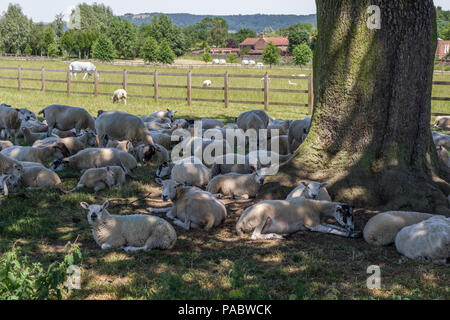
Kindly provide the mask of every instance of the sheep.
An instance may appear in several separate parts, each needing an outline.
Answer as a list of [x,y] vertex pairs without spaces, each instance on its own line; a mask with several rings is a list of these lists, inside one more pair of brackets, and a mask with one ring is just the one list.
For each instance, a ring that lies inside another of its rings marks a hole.
[[145,122],[155,122],[159,124],[171,124],[172,122],[170,118],[161,118],[150,116],[141,116],[140,118]]
[[172,128],[183,129],[181,128],[187,129],[189,125],[188,121],[184,119],[178,119],[172,122]]
[[12,142],[5,140],[7,141],[0,141],[0,151],[9,147],[13,146],[14,144]]
[[21,130],[24,137],[24,140],[26,144],[32,144],[39,140],[44,138],[48,136],[47,135],[46,133],[34,133],[27,127],[23,127]]
[[224,126],[223,122],[219,120],[216,119],[204,118],[201,120],[202,129],[205,130],[219,128],[223,128]]
[[448,167],[450,167],[450,156],[448,152],[445,147],[441,146],[437,146],[436,149],[439,157],[444,164],[445,165]]
[[230,173],[223,175],[219,175],[212,178],[207,187],[206,190],[220,198],[224,196],[228,196],[236,198],[245,199],[254,198],[257,194],[263,184],[264,184],[265,176],[261,169],[256,169],[256,167],[251,167],[253,173],[249,174]]
[[162,146],[167,149],[171,148],[173,144],[176,144],[182,141],[182,137],[176,138],[175,136],[173,137],[170,135],[162,133],[155,131],[151,131],[150,134],[151,135],[154,142],[154,143]]
[[194,187],[189,187],[177,182],[174,180],[164,180],[162,188],[162,193],[161,197],[164,202],[171,200],[174,205],[170,208],[148,208],[148,212],[166,213],[168,218],[174,220],[174,224],[187,230],[199,228],[203,227],[204,231],[209,231],[211,228],[219,226],[227,216],[226,207],[211,194]]
[[113,103],[118,102],[121,100],[123,100],[125,105],[127,104],[127,91],[123,89],[119,89],[115,91],[114,91],[113,95],[112,100]]
[[24,170],[22,175],[19,180],[20,185],[29,189],[38,190],[46,188],[55,188],[61,185],[61,181],[58,175],[54,172],[44,167],[40,166],[24,166]]
[[57,143],[51,146],[39,148],[16,146],[10,147],[3,150],[0,153],[7,156],[19,161],[24,161],[35,162],[45,164],[55,159],[65,157],[69,155],[69,152],[65,145],[61,143]]
[[214,163],[214,158],[218,156],[226,154],[227,150],[233,150],[229,144],[226,140],[217,140],[203,139],[199,137],[193,136],[190,140],[186,141],[186,150],[190,151],[192,155],[197,156],[197,154],[201,154],[206,164],[211,165]]
[[395,238],[395,245],[398,252],[411,259],[423,259],[428,261],[446,263],[450,257],[450,218],[437,215],[423,221],[422,222],[405,227],[398,232]]
[[10,157],[5,155],[0,152],[0,174],[9,174],[15,176],[21,176],[23,172],[23,165],[18,161]]
[[98,137],[102,142],[106,135],[112,139],[123,140],[128,140],[134,143],[145,143],[150,145],[154,145],[152,138],[145,126],[143,121],[138,117],[125,112],[116,110],[117,111],[108,111],[101,114],[95,121],[95,127]]
[[297,150],[301,143],[305,140],[307,135],[309,131],[310,124],[310,120],[306,118],[304,119],[296,120],[292,122],[289,128],[288,135],[288,139],[290,147],[291,152],[293,152]]
[[95,133],[89,130],[85,130],[80,136],[76,137],[59,138],[55,137],[51,137],[36,141],[33,145],[34,148],[38,148],[52,146],[56,145],[59,143],[64,145],[68,149],[69,155],[73,155],[84,149],[88,147],[96,147],[99,145],[99,141]]
[[289,155],[291,154],[290,150],[290,146],[288,140],[288,136],[286,135],[281,135],[279,136],[272,136],[268,142],[267,145],[267,150],[270,151],[272,150],[272,146],[278,146],[278,150],[277,150],[280,155]]
[[270,123],[269,116],[262,110],[251,110],[240,114],[236,120],[236,123],[240,129],[246,131],[249,129],[253,129],[258,131],[261,129],[266,129]]
[[53,129],[52,132],[52,136],[56,136],[60,138],[76,137],[77,135],[75,130],[61,131],[63,130]]
[[420,222],[433,216],[427,213],[400,211],[389,211],[378,214],[370,219],[364,227],[363,235],[366,242],[372,245],[381,246],[385,246],[393,243],[398,232],[403,228]]
[[252,172],[251,167],[256,165],[256,168],[260,168],[260,165],[257,160],[256,163],[250,164],[248,157],[238,154],[229,153],[222,156],[216,157],[215,161],[212,166],[211,170],[212,178],[220,174],[226,174],[234,172],[234,173],[247,174]]
[[158,168],[156,173],[156,177],[159,178],[158,183],[161,184],[161,179],[167,177],[178,182],[186,185],[195,186],[202,188],[207,186],[211,178],[211,174],[209,170],[198,158],[194,157],[189,157],[173,162],[164,161]]
[[145,128],[150,131],[152,131],[164,129],[170,129],[171,127],[172,126],[168,123],[162,123],[154,121],[150,121],[152,122],[144,122]]
[[35,162],[24,161],[20,161],[20,163],[24,168],[29,167],[35,167],[46,168],[43,164]]
[[[6,198],[9,194],[9,188],[14,187],[18,184],[17,183],[14,179],[13,175],[7,174],[3,174],[1,175],[0,176],[0,193],[3,193]],[[1,204],[1,199],[0,201],[0,206]]]
[[121,167],[117,166],[98,168],[92,168],[85,171],[81,177],[76,187],[67,192],[72,193],[79,189],[86,187],[89,188],[93,188],[95,193],[108,187],[108,188],[117,185],[121,185],[125,184],[125,172]]
[[312,181],[308,183],[303,181],[302,181],[299,186],[292,190],[287,197],[286,200],[290,200],[294,198],[302,197],[308,199],[317,200],[332,201],[331,197],[330,197],[326,188],[328,185],[327,183],[323,183]]
[[18,137],[23,137],[23,130],[24,128],[28,128],[30,132],[35,133],[47,133],[48,131],[48,126],[44,124],[37,120],[30,118],[32,119],[26,120],[22,120],[21,125],[20,131]]
[[440,133],[436,132],[432,132],[434,142],[436,146],[442,146],[446,148],[450,148],[450,135]]
[[111,140],[106,144],[106,148],[114,148],[118,149],[122,151],[129,152],[132,150],[133,150],[133,146],[131,142],[127,140],[121,141],[115,140]]
[[84,109],[78,107],[74,107],[63,105],[58,105],[54,104],[47,107],[41,110],[38,114],[42,114],[47,122],[48,126],[48,136],[50,136],[54,128],[57,128],[58,130],[67,131],[72,129],[76,129],[76,134],[79,135],[81,129],[86,129],[95,130],[95,121],[93,117]]
[[[268,200],[260,202],[246,209],[240,217],[236,225],[236,229],[238,236],[242,237],[244,232],[252,232],[251,239],[283,239],[283,235],[294,233],[301,230],[308,230],[316,232],[326,233],[351,238],[356,238],[361,236],[361,232],[354,231],[354,223],[353,208],[346,204],[333,202],[313,200],[302,198],[295,198],[289,201],[283,200]],[[340,226],[323,223],[329,217],[335,218]]]
[[205,80],[204,82],[203,80],[202,87],[211,87],[212,83],[212,81],[210,80]]
[[[267,128],[269,137],[273,137],[278,135],[281,136],[288,135],[289,133],[289,128],[292,122],[291,120],[285,120],[287,121],[279,120],[275,119]],[[278,130],[278,132],[276,131],[271,132],[273,131],[271,130]]]
[[282,163],[288,160],[291,156],[291,154],[281,155],[273,151],[261,150],[255,150],[257,151],[252,151],[250,152],[246,155],[247,159],[246,161],[251,164],[259,164],[263,167],[269,167],[273,165],[278,163]]
[[434,127],[439,127],[447,129],[450,129],[450,116],[437,116],[434,122]]
[[138,166],[135,158],[128,153],[114,148],[88,148],[72,156],[66,158],[55,160],[52,164],[50,168],[55,171],[60,171],[71,168],[77,170],[82,170],[110,166],[121,166],[127,174]]
[[147,251],[155,248],[162,249],[172,249],[177,239],[177,235],[175,229],[165,220],[155,216],[145,215],[130,215],[126,216],[112,215],[107,211],[109,204],[109,200],[100,205],[90,205],[84,201],[80,203],[81,207],[89,211],[88,216],[88,222],[92,227],[94,239],[103,251],[110,248],[122,247],[126,251],[138,251],[142,250]]
[[15,144],[18,144],[18,140],[22,120],[19,118],[20,110],[9,107],[4,107],[0,107],[0,129],[4,129],[7,136],[10,139],[14,137]]
[[150,117],[161,118],[169,118],[172,122],[174,116],[177,111],[175,110],[166,109],[168,110],[166,112],[162,111],[157,111],[151,114],[150,113]]
[[169,160],[169,154],[166,148],[162,146],[157,144],[151,145],[140,144],[132,149],[130,153],[133,154],[138,162],[150,162],[158,164],[158,165],[164,162]]
[[293,82],[290,80],[288,80],[288,84],[292,86],[297,86],[297,83]]

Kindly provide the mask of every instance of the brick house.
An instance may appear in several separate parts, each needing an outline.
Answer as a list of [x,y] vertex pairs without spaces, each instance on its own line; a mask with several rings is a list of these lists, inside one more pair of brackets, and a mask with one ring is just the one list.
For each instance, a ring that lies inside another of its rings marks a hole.
[[448,40],[446,40],[438,39],[437,45],[436,56],[440,59],[442,59],[447,56],[450,52],[450,41]]
[[268,44],[268,43],[273,42],[281,51],[282,55],[286,55],[289,44],[288,38],[276,37],[270,38],[266,38],[263,31],[261,32],[259,38],[248,38],[243,41],[240,45],[240,50],[247,48],[250,50],[248,54],[251,55],[261,55]]

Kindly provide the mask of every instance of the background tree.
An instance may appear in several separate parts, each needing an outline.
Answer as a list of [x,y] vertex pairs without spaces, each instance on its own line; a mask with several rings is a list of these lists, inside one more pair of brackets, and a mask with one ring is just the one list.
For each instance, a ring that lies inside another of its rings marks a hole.
[[225,42],[228,36],[228,25],[225,19],[224,19],[220,17],[212,18],[212,22],[211,27],[208,31],[208,42],[209,44],[214,46],[221,47],[225,45]]
[[264,63],[270,65],[271,67],[279,62],[281,56],[279,48],[272,42],[269,42],[262,54],[263,59]]
[[309,44],[310,42],[310,36],[312,32],[312,28],[308,25],[302,24],[297,24],[290,27],[289,28],[289,36],[288,34],[289,44],[288,51],[291,55],[293,52],[294,48],[303,43],[305,43]]
[[51,45],[56,44],[55,36],[56,37],[53,27],[50,26],[45,29],[44,34],[43,43],[43,47],[48,56],[49,54],[49,49]]
[[73,32],[70,30],[69,30],[65,32],[61,39],[60,44],[62,50],[63,50],[70,56],[73,51],[75,47],[75,44]]
[[226,45],[224,45],[228,48],[239,48],[239,45],[235,39],[231,38],[230,38],[226,40]]
[[47,49],[47,55],[50,57],[54,58],[58,56],[59,56],[59,49],[56,43],[57,42],[54,42],[50,44]]
[[96,59],[103,61],[108,61],[106,62],[113,61],[116,57],[116,52],[113,45],[111,41],[105,34],[101,34],[97,40],[94,44],[92,49],[93,57]]
[[45,31],[45,27],[42,22],[38,24],[31,24],[31,29],[29,43],[32,49],[34,55],[41,55],[43,50],[45,50],[43,42],[44,38]]
[[98,33],[106,32],[113,16],[113,12],[111,8],[102,4],[95,3],[91,5],[84,3],[78,5],[80,16],[81,30],[85,31],[89,30]]
[[207,63],[212,61],[212,58],[210,53],[210,49],[209,47],[205,49],[204,52],[203,57],[202,55],[202,60]]
[[30,35],[32,24],[28,18],[23,14],[22,10],[19,5],[10,4],[6,12],[0,19],[0,37],[4,48],[7,53],[15,53],[20,50],[23,51],[26,45],[30,39]]
[[250,38],[255,38],[257,37],[257,33],[255,30],[247,29],[249,28],[244,28],[242,29],[241,29],[236,33],[231,36],[235,39],[237,39],[236,40],[238,44],[242,43],[245,39]]
[[313,57],[313,53],[309,46],[305,43],[303,43],[299,45],[293,50],[293,55],[295,64],[301,67],[304,66],[311,61]]
[[65,25],[64,18],[64,14],[62,13],[60,13],[55,16],[55,19],[53,23],[53,28],[55,31],[56,37],[59,39],[63,37]]
[[175,56],[175,55],[169,45],[168,41],[165,40],[164,39],[160,45],[158,53],[158,61],[166,64],[171,64],[174,62]]
[[[431,97],[436,38],[435,8],[432,0],[399,1],[383,0],[343,0],[339,1],[317,0],[319,34],[313,62],[315,100],[311,128],[306,140],[295,152],[292,160],[280,169],[279,175],[269,178],[263,192],[266,196],[278,199],[301,179],[328,181],[330,194],[334,200],[348,202],[356,206],[433,212],[450,215],[446,195],[450,194],[450,175],[439,161],[430,131],[431,109]],[[381,8],[381,29],[369,29],[367,8],[374,3]]]
[[137,27],[133,24],[127,20],[123,20],[119,17],[115,17],[111,19],[107,33],[113,44],[117,53],[118,57],[128,58],[132,59],[136,57],[137,53]]
[[141,55],[144,60],[148,62],[157,62],[159,57],[159,48],[157,43],[155,39],[151,37],[148,37],[145,41],[144,45],[141,49]]
[[25,48],[24,50],[24,54],[28,56],[30,56],[31,55],[33,50],[32,49],[29,43],[27,43]]
[[228,60],[228,63],[236,63],[237,61],[237,57],[234,53],[230,53],[227,60]]

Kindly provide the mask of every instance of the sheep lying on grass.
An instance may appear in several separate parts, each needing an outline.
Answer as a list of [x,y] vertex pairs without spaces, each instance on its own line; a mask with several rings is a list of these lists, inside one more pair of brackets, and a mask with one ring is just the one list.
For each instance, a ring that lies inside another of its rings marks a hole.
[[170,149],[173,145],[178,143],[182,141],[182,137],[175,138],[170,135],[162,133],[155,131],[150,131],[150,135],[151,135],[154,142],[154,143],[162,146],[166,148],[166,149]]
[[172,122],[174,116],[177,111],[175,110],[166,109],[168,110],[166,112],[162,111],[157,111],[149,115],[150,117],[161,118],[169,118]]
[[174,224],[188,230],[202,227],[207,231],[214,227],[219,226],[227,216],[226,207],[211,194],[194,187],[187,187],[173,180],[164,180],[162,188],[162,200],[167,201],[171,200],[174,205],[170,208],[165,208],[161,209],[153,208],[148,208],[149,212],[162,213],[167,213],[167,217],[174,220]]
[[113,103],[118,102],[122,100],[123,100],[125,105],[127,104],[127,94],[126,90],[122,89],[117,89],[119,90],[114,91],[113,95],[112,100]]
[[130,153],[135,156],[136,160],[139,162],[149,162],[154,163],[158,165],[169,160],[169,154],[166,148],[157,144],[151,145],[140,144],[132,149]]
[[47,133],[32,133],[28,127],[23,127],[21,130],[26,144],[32,144],[41,139],[43,139],[47,137]]
[[86,170],[80,179],[76,187],[68,192],[71,193],[75,192],[75,191],[86,187],[89,188],[93,188],[95,193],[106,188],[109,188],[116,185],[121,185],[125,184],[126,179],[124,170],[118,166],[110,166],[112,167],[98,168],[93,168]]
[[257,194],[263,184],[264,184],[265,176],[261,169],[256,170],[255,166],[250,169],[254,172],[251,174],[227,173],[229,174],[215,176],[209,183],[206,190],[220,198],[227,196],[244,199],[254,198]]
[[433,215],[426,213],[401,211],[389,211],[378,214],[370,219],[365,226],[363,233],[365,241],[372,245],[383,246],[393,243],[397,234],[402,228],[419,223],[424,220],[431,218]]
[[83,132],[80,136],[76,137],[59,138],[55,137],[51,137],[36,141],[33,145],[34,148],[39,148],[53,146],[60,144],[62,144],[68,149],[69,155],[73,155],[86,148],[91,147],[97,147],[99,143],[98,139],[94,132],[88,130]]
[[216,160],[212,166],[211,171],[213,177],[222,174],[227,174],[232,172],[244,174],[252,173],[251,167],[253,166],[259,168],[260,166],[258,162],[250,165],[248,157],[240,154],[229,153],[222,156],[216,157]]
[[450,116],[439,116],[435,119],[434,123],[434,127],[440,127],[446,129],[450,129]]
[[249,129],[259,130],[262,129],[267,129],[267,128],[271,121],[268,115],[262,110],[251,110],[240,114],[236,120],[236,123],[240,129],[246,131]]
[[326,183],[321,183],[313,181],[309,183],[302,181],[299,186],[292,190],[287,197],[286,200],[289,200],[295,198],[302,197],[307,199],[318,200],[332,201],[331,197],[330,197],[326,188],[329,185]]
[[122,151],[129,152],[133,150],[133,146],[131,142],[127,140],[121,141],[115,140],[111,140],[106,144],[106,148],[115,148]]
[[411,259],[422,259],[433,262],[447,263],[450,256],[450,218],[442,216],[434,216],[417,224],[416,224],[405,227],[398,232],[395,239],[395,244],[397,251]]
[[204,82],[203,80],[202,87],[211,87],[212,83],[212,81],[210,80],[205,80]]
[[9,174],[15,176],[21,176],[23,172],[23,165],[18,161],[5,155],[0,152],[0,173],[5,174]]
[[436,146],[442,146],[446,148],[450,148],[450,135],[440,133],[436,132],[432,132],[433,139]]
[[200,160],[196,159],[195,157],[191,157],[174,163],[172,162],[163,162],[158,169],[156,173],[157,181],[160,184],[162,184],[161,178],[169,177],[179,183],[192,186],[196,186],[202,188],[208,185],[211,178],[211,174],[208,168],[202,164]]
[[13,146],[15,145],[11,142],[7,140],[3,141],[0,141],[0,151],[12,146]]
[[43,114],[46,121],[48,125],[48,136],[50,136],[54,128],[64,131],[75,129],[78,136],[81,130],[86,129],[95,130],[95,121],[93,117],[84,109],[78,107],[74,107],[62,105],[50,105],[40,111],[38,114]]
[[24,187],[35,190],[39,190],[47,188],[52,188],[59,187],[62,183],[58,175],[54,172],[48,169],[41,166],[24,166],[24,170],[22,175],[19,180],[19,184]]
[[97,244],[104,250],[111,248],[121,247],[126,251],[138,251],[142,250],[147,251],[155,248],[162,249],[171,249],[175,244],[177,237],[175,229],[166,221],[158,217],[147,215],[132,215],[126,216],[112,215],[106,210],[110,204],[108,200],[102,205],[90,205],[85,202],[80,203],[81,207],[89,211],[88,216],[88,221],[92,228],[94,238]]
[[[263,201],[248,208],[244,212],[241,216],[236,226],[236,230],[239,236],[242,236],[244,232],[253,232],[250,239],[282,239],[283,235],[287,235],[302,230],[307,230],[352,238],[360,237],[362,232],[355,232],[354,228],[353,211],[352,207],[346,204],[333,202],[312,200],[303,198],[296,198],[288,201],[284,200],[271,200]],[[325,219],[329,217],[334,218],[343,227],[324,223]]]
[[46,164],[51,161],[55,159],[66,157],[70,154],[68,150],[63,143],[56,143],[55,145],[47,147],[38,148],[17,146],[10,147],[5,149],[1,151],[2,154],[10,157],[19,161],[23,161],[36,162]]

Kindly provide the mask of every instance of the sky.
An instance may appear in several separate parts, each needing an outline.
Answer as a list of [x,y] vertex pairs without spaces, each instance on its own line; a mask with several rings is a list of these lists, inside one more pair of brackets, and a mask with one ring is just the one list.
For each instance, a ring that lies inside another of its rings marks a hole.
[[[7,8],[9,2],[15,3],[20,5],[27,16],[32,18],[34,22],[52,22],[56,14],[69,12],[71,8],[81,2],[92,3],[96,2],[104,4],[111,7],[116,15],[127,13],[161,12],[166,13],[181,13],[204,14],[216,15],[237,14],[311,14],[315,13],[315,0],[252,0],[248,1],[236,0],[224,0],[220,1],[202,0],[168,0],[164,1],[146,0],[77,0],[9,0],[2,0],[0,6],[0,12],[4,12]],[[434,0],[435,5],[443,7],[446,10],[450,10],[450,0]]]

